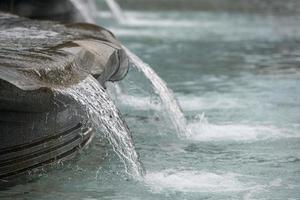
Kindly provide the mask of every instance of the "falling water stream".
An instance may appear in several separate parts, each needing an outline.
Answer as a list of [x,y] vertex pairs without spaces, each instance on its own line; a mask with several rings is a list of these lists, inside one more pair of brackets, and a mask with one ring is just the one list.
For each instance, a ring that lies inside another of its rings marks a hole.
[[135,67],[143,73],[151,83],[152,84],[155,91],[159,96],[160,97],[167,112],[169,117],[171,118],[171,122],[174,126],[176,129],[178,135],[182,137],[186,137],[190,135],[191,131],[187,126],[186,120],[184,115],[180,107],[178,102],[175,97],[173,93],[167,86],[167,85],[157,74],[149,65],[144,62],[132,52],[127,48],[123,46]]
[[134,147],[130,131],[126,123],[122,118],[118,110],[112,101],[107,94],[104,88],[99,84],[97,80],[90,76],[88,76],[85,80],[78,84],[72,86],[68,88],[58,89],[54,90],[58,93],[68,96],[72,98],[80,104],[85,110],[89,120],[91,120],[96,131],[103,130],[104,134],[111,144],[113,148],[116,153],[124,163],[127,173],[131,175],[135,178],[141,178],[144,172],[142,165],[139,161],[137,153]]
[[[64,90],[56,90],[60,93],[71,97],[83,106],[89,119],[93,122],[96,130],[100,129],[104,131],[106,138],[108,139],[116,153],[124,163],[126,172],[134,177],[138,179],[142,177],[144,173],[143,167],[138,158],[137,152],[135,150],[130,131],[126,123],[122,118],[114,103],[110,99],[103,87],[99,84],[97,80],[92,77],[88,77],[81,83]],[[86,22],[95,23],[94,19],[95,11],[89,12],[89,8],[83,1],[77,0],[71,0],[74,6],[80,11]],[[107,0],[107,3],[118,20],[124,19],[121,10],[115,2]]]

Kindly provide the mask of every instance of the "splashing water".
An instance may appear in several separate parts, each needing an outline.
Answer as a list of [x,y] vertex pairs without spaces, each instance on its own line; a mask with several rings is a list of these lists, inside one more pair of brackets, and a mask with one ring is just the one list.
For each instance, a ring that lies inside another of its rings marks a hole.
[[110,99],[103,87],[99,84],[97,80],[90,76],[88,76],[82,83],[72,86],[68,88],[60,89],[56,89],[55,91],[60,94],[66,95],[77,101],[81,106],[83,106],[89,119],[93,122],[96,130],[99,129],[103,130],[104,133],[113,147],[113,148],[116,153],[124,163],[126,170],[126,172],[136,178],[140,178],[143,176],[144,172],[142,165],[139,160],[137,152],[135,150],[129,129],[127,125],[122,118],[119,112],[114,104]]
[[144,73],[145,76],[149,79],[152,84],[155,91],[160,97],[171,119],[171,121],[175,127],[179,136],[183,136],[186,137],[190,136],[191,132],[191,130],[187,127],[187,123],[184,115],[177,101],[174,96],[172,91],[168,88],[166,84],[155,72],[149,65],[145,63],[133,53],[130,50],[123,46],[123,47],[133,63],[136,68]]
[[106,0],[106,2],[114,17],[118,22],[119,23],[123,23],[126,19],[126,17],[123,12],[121,8],[115,0]]
[[179,171],[171,169],[166,170],[157,172],[152,172],[148,173],[145,177],[145,184],[149,186],[154,192],[158,193],[164,190],[178,191],[185,192],[195,192],[199,193],[204,192],[233,192],[244,191],[254,189],[259,189],[260,185],[255,185],[248,183],[247,184],[240,181],[239,178],[244,176],[240,174],[228,173],[214,173],[203,171],[193,171],[187,170]]
[[253,142],[259,140],[263,140],[281,138],[287,138],[298,137],[285,129],[279,128],[269,125],[259,125],[239,124],[233,123],[235,124],[226,123],[228,124],[213,124],[209,123],[208,119],[206,117],[204,112],[196,117],[194,122],[189,123],[189,127],[192,131],[189,139],[199,141],[224,141],[247,142]]

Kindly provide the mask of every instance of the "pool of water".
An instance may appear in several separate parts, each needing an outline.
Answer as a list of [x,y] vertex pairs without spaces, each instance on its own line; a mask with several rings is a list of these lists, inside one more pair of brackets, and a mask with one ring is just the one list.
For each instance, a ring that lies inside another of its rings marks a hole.
[[[34,178],[26,184],[19,185],[0,192],[0,199],[81,199],[85,200],[104,199],[110,200],[123,199],[157,200],[162,199],[178,200],[213,199],[300,199],[300,32],[299,19],[295,17],[236,14],[209,12],[169,12],[126,12],[127,22],[122,25],[117,24],[107,15],[98,19],[99,23],[112,30],[125,45],[152,66],[174,92],[183,110],[193,134],[186,138],[178,137],[172,124],[161,103],[147,79],[139,72],[132,68],[125,79],[119,85],[122,91],[113,96],[132,132],[136,149],[145,168],[146,174],[143,180],[136,180],[128,176],[124,171],[124,166],[107,143],[95,138],[90,148],[82,152],[75,161],[55,165],[51,171],[35,174]],[[109,90],[114,90],[114,86],[108,85]]]

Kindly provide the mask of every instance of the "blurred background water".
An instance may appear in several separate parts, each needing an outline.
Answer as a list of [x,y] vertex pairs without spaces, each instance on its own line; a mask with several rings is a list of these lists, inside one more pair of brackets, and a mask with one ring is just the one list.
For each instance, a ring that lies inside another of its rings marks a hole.
[[192,133],[188,138],[180,138],[173,134],[175,130],[159,99],[144,76],[133,68],[119,85],[122,91],[113,93],[115,87],[111,83],[108,87],[132,132],[136,148],[147,172],[143,181],[132,180],[124,171],[123,165],[106,143],[95,138],[88,151],[83,151],[76,161],[64,163],[54,166],[50,172],[38,173],[29,183],[16,186],[0,193],[0,199],[156,199],[281,199],[300,199],[300,89],[300,45],[299,1],[243,1],[168,0],[129,0],[119,1],[124,8],[125,19],[121,25],[113,19],[104,2],[99,0],[97,4],[100,10],[96,22],[109,29],[130,49],[152,66],[174,92],[182,107]]

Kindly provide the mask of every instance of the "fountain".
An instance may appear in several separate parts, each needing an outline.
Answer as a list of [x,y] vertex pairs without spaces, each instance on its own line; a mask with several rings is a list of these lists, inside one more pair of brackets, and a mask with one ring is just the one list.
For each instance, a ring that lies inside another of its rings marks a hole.
[[[133,146],[129,130],[116,108],[108,98],[100,84],[104,85],[107,80],[116,81],[121,79],[126,75],[128,68],[128,59],[119,43],[110,32],[98,26],[83,23],[65,25],[55,22],[30,20],[1,12],[0,17],[0,113],[0,126],[1,130],[0,139],[0,179],[5,181],[33,169],[44,166],[59,160],[69,159],[74,156],[78,149],[84,147],[90,142],[97,127],[90,126],[89,119],[104,127],[104,132],[118,154],[126,164],[127,172],[135,176],[142,175],[142,169]],[[94,94],[92,101],[86,100]],[[98,79],[97,84],[91,76]],[[85,119],[86,113],[90,118]]]
[[[129,129],[115,106],[109,98],[104,89],[106,80],[115,81],[122,79],[126,75],[128,68],[128,55],[136,68],[144,73],[161,99],[179,136],[187,136],[190,132],[186,125],[184,116],[172,92],[150,66],[146,64],[130,51],[119,43],[109,31],[91,24],[74,24],[64,25],[53,22],[43,22],[33,21],[8,14],[2,14],[0,18],[2,26],[0,30],[2,37],[0,56],[1,60],[0,75],[0,84],[5,94],[0,97],[1,109],[31,112],[33,111],[42,113],[40,117],[31,117],[27,125],[33,126],[25,134],[18,131],[14,133],[19,140],[12,140],[11,129],[4,128],[5,132],[1,135],[1,139],[0,159],[2,163],[0,167],[0,179],[23,173],[30,169],[45,165],[73,154],[78,146],[84,146],[91,140],[94,130],[102,130],[104,134],[111,144],[116,153],[124,163],[127,173],[135,177],[143,177],[144,171],[134,147]],[[75,8],[79,10],[86,22],[94,22],[93,16],[89,14],[88,9],[81,1],[71,0]],[[62,134],[65,138],[56,147],[47,140],[60,139]],[[117,8],[113,1],[107,1],[113,11]],[[16,94],[24,96],[17,101],[13,100]],[[7,118],[7,112],[1,112],[1,118]],[[32,134],[27,138],[19,137],[20,132],[24,136]],[[37,136],[34,134],[37,130],[43,134]],[[118,19],[124,19],[118,11]],[[34,158],[38,151],[39,159]],[[64,148],[65,144],[69,144],[69,148]],[[11,19],[15,23],[8,23]],[[67,125],[69,129],[63,129]],[[48,149],[42,149],[46,145]],[[47,124],[50,119],[51,125]],[[5,99],[4,95],[10,97]],[[23,103],[27,104],[25,109]]]

